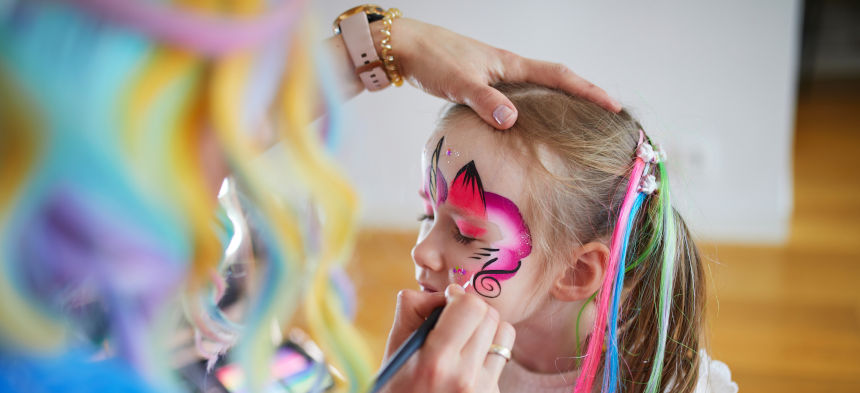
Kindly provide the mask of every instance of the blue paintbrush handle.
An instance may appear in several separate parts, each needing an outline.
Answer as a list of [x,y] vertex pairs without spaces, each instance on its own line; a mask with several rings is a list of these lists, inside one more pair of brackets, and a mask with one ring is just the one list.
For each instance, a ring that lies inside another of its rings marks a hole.
[[382,368],[378,374],[369,393],[377,393],[424,343],[429,333],[435,326],[444,307],[441,306],[434,309],[422,325],[414,332],[409,337],[396,351]]

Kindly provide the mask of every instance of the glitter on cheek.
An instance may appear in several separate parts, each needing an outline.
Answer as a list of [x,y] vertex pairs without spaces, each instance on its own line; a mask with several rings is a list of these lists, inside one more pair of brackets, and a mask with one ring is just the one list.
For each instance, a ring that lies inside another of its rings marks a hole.
[[452,150],[451,149],[447,149],[446,152],[446,156],[451,156],[452,152]]
[[450,281],[456,283],[461,286],[464,286],[470,279],[470,272],[461,266],[457,266],[450,270]]

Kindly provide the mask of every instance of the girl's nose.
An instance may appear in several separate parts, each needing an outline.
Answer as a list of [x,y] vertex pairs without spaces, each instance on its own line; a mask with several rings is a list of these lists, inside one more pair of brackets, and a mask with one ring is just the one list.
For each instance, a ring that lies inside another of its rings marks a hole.
[[423,238],[419,238],[411,253],[414,263],[421,268],[433,271],[440,271],[444,270],[444,263],[442,254],[443,246],[437,229],[433,228]]

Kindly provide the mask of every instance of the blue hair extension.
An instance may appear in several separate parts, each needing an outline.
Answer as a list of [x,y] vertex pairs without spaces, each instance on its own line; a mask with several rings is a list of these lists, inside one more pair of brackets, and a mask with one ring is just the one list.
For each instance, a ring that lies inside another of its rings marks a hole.
[[610,308],[611,312],[608,323],[609,329],[607,341],[607,354],[605,358],[604,373],[603,390],[609,393],[613,393],[617,390],[619,375],[618,325],[618,317],[620,306],[625,270],[625,261],[627,254],[629,240],[633,229],[633,224],[637,214],[647,194],[639,192],[632,206],[622,244],[621,253],[619,257],[619,266],[613,291],[612,303]]

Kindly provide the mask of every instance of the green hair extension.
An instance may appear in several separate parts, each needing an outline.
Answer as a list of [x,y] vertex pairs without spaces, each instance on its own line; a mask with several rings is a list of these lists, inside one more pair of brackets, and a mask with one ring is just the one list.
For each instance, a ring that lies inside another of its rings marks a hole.
[[645,393],[658,393],[660,387],[669,323],[669,314],[671,306],[676,254],[676,229],[674,216],[672,208],[668,181],[664,164],[660,161],[658,168],[660,175],[660,183],[658,196],[660,200],[657,217],[662,217],[662,231],[656,232],[662,234],[664,244],[662,256],[662,265],[658,309],[658,341],[650,377],[646,386]]

